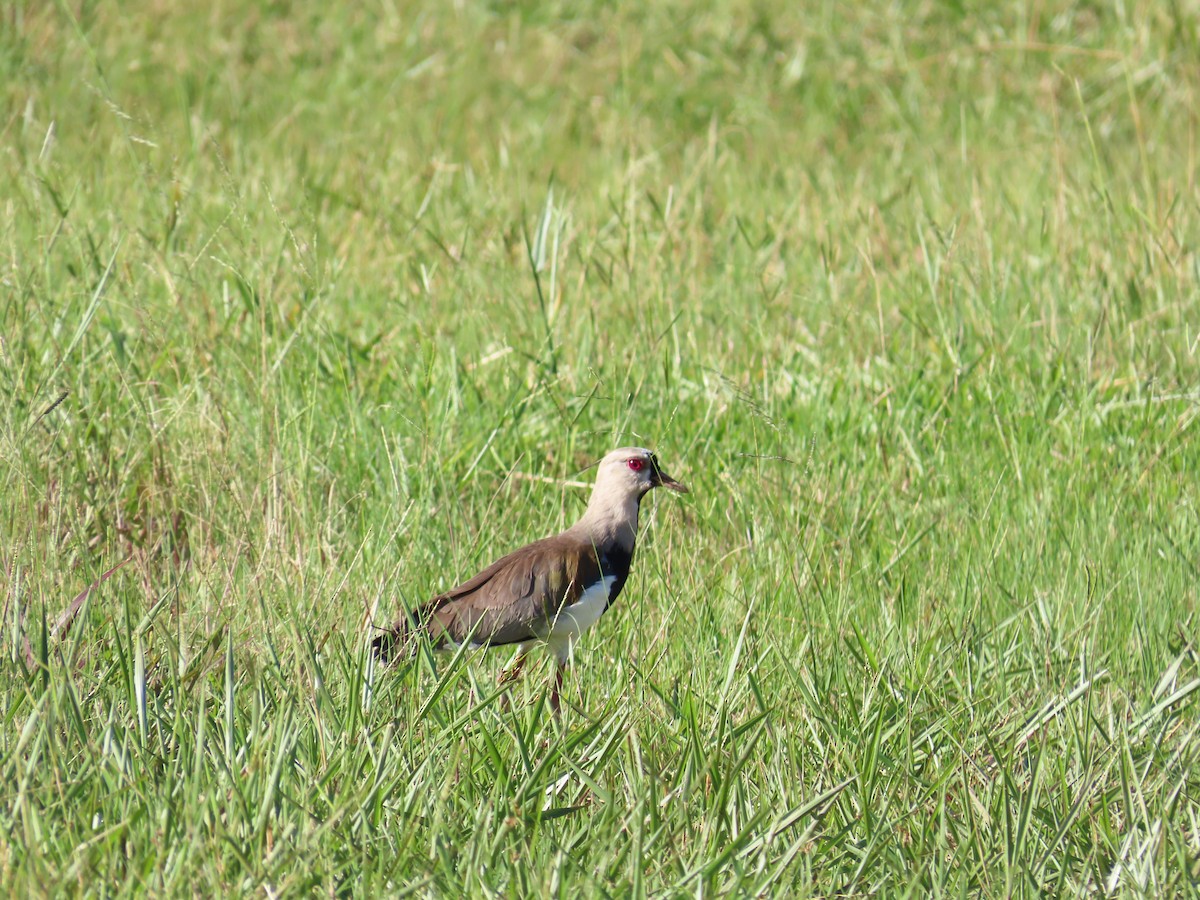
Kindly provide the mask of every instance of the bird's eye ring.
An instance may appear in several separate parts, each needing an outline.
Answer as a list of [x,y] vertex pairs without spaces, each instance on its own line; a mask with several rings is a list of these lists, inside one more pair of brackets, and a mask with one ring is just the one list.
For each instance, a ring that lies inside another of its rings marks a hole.
[[640,471],[644,466],[644,461],[639,458],[630,458],[627,462],[628,467],[634,472]]

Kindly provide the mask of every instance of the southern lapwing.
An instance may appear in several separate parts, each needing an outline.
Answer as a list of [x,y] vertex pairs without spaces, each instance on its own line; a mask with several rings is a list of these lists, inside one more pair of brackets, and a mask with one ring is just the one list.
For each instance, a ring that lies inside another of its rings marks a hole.
[[625,584],[634,554],[640,501],[650,490],[660,486],[684,494],[688,488],[665,473],[652,452],[642,448],[620,448],[609,453],[600,461],[592,494],[582,517],[565,531],[522,547],[498,560],[473,577],[418,607],[372,641],[375,654],[386,661],[397,655],[410,635],[423,630],[437,646],[460,645],[487,647],[518,644],[517,662],[501,676],[502,683],[517,677],[533,644],[545,642],[556,657],[557,667],[550,703],[557,713],[563,676],[578,637],[614,603]]

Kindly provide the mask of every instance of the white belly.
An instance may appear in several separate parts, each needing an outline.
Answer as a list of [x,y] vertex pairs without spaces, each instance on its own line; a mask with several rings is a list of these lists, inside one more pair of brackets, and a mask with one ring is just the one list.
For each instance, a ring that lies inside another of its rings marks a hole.
[[565,663],[570,656],[575,642],[581,634],[598,620],[606,608],[609,595],[615,576],[609,575],[603,577],[601,581],[583,592],[575,602],[563,607],[555,618],[544,625],[538,636],[546,641],[560,662]]

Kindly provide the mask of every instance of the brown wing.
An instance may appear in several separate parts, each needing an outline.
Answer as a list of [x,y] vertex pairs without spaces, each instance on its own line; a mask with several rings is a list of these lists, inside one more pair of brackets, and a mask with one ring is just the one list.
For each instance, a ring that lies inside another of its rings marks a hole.
[[415,628],[424,628],[433,640],[446,639],[458,643],[468,640],[482,644],[499,645],[532,640],[537,637],[537,628],[557,615],[562,606],[576,600],[587,587],[600,579],[601,571],[595,548],[560,534],[531,544],[498,560],[467,581],[432,599],[415,610],[411,618],[403,618],[389,631],[374,640],[375,652],[386,658],[392,657],[398,643]]
[[466,582],[431,600],[421,611],[420,619],[434,639],[444,636],[455,642],[470,640],[483,644],[498,645],[530,640],[537,636],[537,628],[557,615],[562,606],[579,598],[585,588],[600,579],[600,568],[594,548],[556,535],[527,546],[499,560]]

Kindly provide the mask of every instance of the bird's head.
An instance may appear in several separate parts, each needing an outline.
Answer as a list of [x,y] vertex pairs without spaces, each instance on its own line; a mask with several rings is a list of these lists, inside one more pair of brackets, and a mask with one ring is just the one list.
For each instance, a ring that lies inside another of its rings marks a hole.
[[679,493],[688,493],[690,489],[666,473],[661,467],[655,454],[645,448],[627,447],[609,452],[599,463],[597,476],[596,489],[640,497],[656,487],[664,487]]

